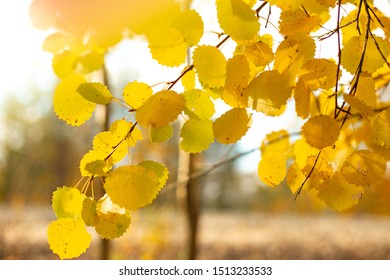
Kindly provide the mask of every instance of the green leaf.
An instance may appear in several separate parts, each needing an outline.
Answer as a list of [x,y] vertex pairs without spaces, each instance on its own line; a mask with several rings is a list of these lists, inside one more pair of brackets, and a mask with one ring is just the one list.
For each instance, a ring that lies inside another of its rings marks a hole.
[[101,83],[97,82],[90,82],[88,83],[84,83],[80,85],[77,89],[77,90],[80,94],[82,96],[89,101],[94,103],[99,104],[105,105],[110,103],[112,100],[112,95],[106,86]]

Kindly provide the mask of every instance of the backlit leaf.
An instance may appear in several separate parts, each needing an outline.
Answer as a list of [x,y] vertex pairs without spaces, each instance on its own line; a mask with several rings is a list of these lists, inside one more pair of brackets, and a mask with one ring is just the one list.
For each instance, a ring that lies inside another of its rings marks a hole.
[[137,109],[145,103],[145,102],[153,93],[152,89],[146,84],[141,82],[133,81],[135,82],[131,82],[126,85],[123,91],[123,97],[126,103],[132,107],[133,109]]
[[184,88],[184,90],[188,91],[194,89],[196,84],[196,74],[194,69],[190,70],[182,77],[181,81]]
[[55,214],[57,218],[74,218],[81,213],[83,202],[85,196],[76,188],[72,188],[63,186],[65,187],[59,187],[53,192],[52,201],[52,207]]
[[269,153],[263,154],[258,166],[258,174],[261,180],[268,186],[275,187],[281,183],[284,179],[286,175],[287,171],[286,166],[286,160],[282,153],[278,152],[271,152]]
[[171,23],[171,26],[181,33],[184,39],[188,46],[194,46],[198,43],[201,38],[203,34],[203,23],[202,19],[198,13],[194,10],[186,10],[181,12],[175,17]]
[[104,105],[109,104],[112,100],[112,96],[110,92],[106,86],[101,83],[97,82],[92,82],[90,83],[84,83],[80,85],[77,89],[78,92],[86,99],[91,102]]
[[[108,161],[104,161],[105,157],[107,156],[106,152],[103,150],[89,150],[83,157],[80,162],[80,170],[81,176],[102,176],[106,174],[112,167],[113,163],[112,159]],[[106,165],[103,167],[102,161]]]
[[90,246],[91,240],[91,236],[87,231],[85,223],[80,219],[61,218],[50,223],[47,230],[48,238],[48,242],[50,246],[50,249],[62,259],[66,259],[75,258],[79,256],[86,251],[86,249]]
[[387,109],[379,113],[374,120],[372,130],[373,128],[373,136],[374,142],[378,145],[386,148],[390,148],[390,108]]
[[245,3],[241,0],[216,0],[218,18],[221,28],[235,40],[237,41],[242,40],[249,40],[254,38],[257,34],[259,32],[260,24],[254,10],[253,10]]
[[55,74],[61,79],[65,78],[75,73],[76,61],[78,57],[75,53],[74,53],[70,51],[66,50],[61,53],[54,55],[53,59],[52,60],[52,67]]
[[310,90],[306,84],[302,79],[299,79],[294,90],[295,107],[297,115],[303,119],[305,119],[309,116],[310,110],[310,97],[311,93]]
[[340,129],[339,125],[336,120],[335,120],[329,116],[325,115],[316,116],[311,118],[306,122],[302,128],[302,132],[308,144],[318,149],[322,149],[334,145],[334,144],[338,138],[340,133]]
[[287,36],[289,35],[293,35],[297,33],[309,33],[320,26],[321,21],[320,17],[314,15],[309,17],[304,10],[300,8],[292,10],[286,10],[281,13],[279,27],[281,33]]
[[[385,62],[381,54],[378,49],[378,46],[384,56],[388,58],[389,52],[389,46],[387,42],[379,36],[374,35],[375,41],[371,38],[368,40],[365,52],[365,58],[363,62],[362,71],[366,71],[370,73],[374,72],[383,66]],[[353,74],[357,71],[365,46],[365,38],[364,34],[359,36],[355,36],[348,40],[342,50],[342,66],[349,72]]]
[[149,128],[149,135],[151,142],[156,143],[160,143],[168,141],[173,135],[173,129],[171,125],[165,125],[167,126],[156,127],[158,128],[151,126]]
[[365,117],[367,118],[372,116],[375,115],[374,111],[366,104],[355,97],[349,94],[344,94],[343,97],[346,102],[354,109],[355,109]]
[[199,46],[194,50],[193,57],[193,63],[200,82],[212,88],[217,87],[223,87],[225,83],[226,69],[226,65],[227,63],[225,58],[218,48],[211,46]]
[[154,172],[141,166],[121,166],[112,172],[107,178],[104,187],[107,193],[111,198],[112,202],[129,210],[136,210],[149,204],[154,200],[161,189],[160,183],[158,178]]
[[345,161],[341,169],[341,172],[346,180],[350,183],[356,185],[360,186],[364,186],[372,184],[380,180],[383,176],[385,172],[386,168],[386,161],[378,154],[374,152],[367,150],[362,150],[351,154]]
[[95,218],[94,222],[94,226],[96,231],[102,238],[107,239],[112,239],[121,237],[125,233],[129,227],[131,223],[131,219],[130,215],[127,211],[125,214],[115,213],[108,213],[104,214],[98,213]]
[[203,120],[191,119],[184,123],[183,127],[181,128],[180,137],[182,137],[182,141],[180,143],[180,148],[186,152],[193,153],[197,153],[201,152],[205,150],[212,144],[214,140],[213,131],[213,125],[211,120]]
[[278,152],[284,154],[284,155],[291,149],[291,145],[289,139],[289,135],[287,131],[285,130],[281,130],[279,131],[275,131],[268,134],[266,136],[260,148],[262,154],[269,153],[274,153]]
[[82,97],[77,91],[77,89],[81,84],[86,82],[84,78],[80,76],[73,75],[63,79],[57,86],[55,90],[53,103],[55,112],[60,119],[73,126],[79,126],[86,122],[92,115],[95,108],[96,104],[89,101]]
[[284,105],[286,104],[288,98],[291,96],[292,90],[291,86],[289,85],[285,75],[279,73],[278,71],[273,70],[271,71],[265,71],[260,73],[248,86],[244,94],[248,95],[249,99],[249,103],[252,109],[266,114],[272,112],[276,109],[280,109]]
[[153,58],[158,61],[161,65],[170,66],[178,66],[184,63],[186,59],[187,55],[187,46],[181,33],[172,27],[164,26],[156,25],[147,35],[150,50]]
[[183,95],[179,95],[175,92],[171,90],[163,90],[153,95],[137,110],[136,115],[136,119],[139,124],[146,127],[148,126],[152,126],[157,128],[168,125],[170,122],[174,121],[184,108],[185,104],[185,100]]
[[165,185],[168,179],[169,173],[168,168],[164,165],[155,161],[147,160],[148,161],[143,161],[138,164],[138,165],[143,167],[154,172],[158,179],[160,184],[160,188],[162,189]]
[[336,172],[330,180],[325,181],[320,185],[319,190],[317,195],[320,200],[328,207],[334,210],[338,211],[342,211],[347,209],[358,203],[364,192],[363,188],[359,186],[352,184],[348,183],[340,173],[341,172]]
[[311,59],[304,64],[300,73],[300,77],[306,84],[311,90],[316,90],[321,88],[324,89],[329,89],[335,86],[336,80],[337,65],[333,61],[326,59]]
[[249,60],[256,66],[265,66],[272,62],[274,58],[274,54],[271,47],[267,44],[264,42],[260,41],[255,43],[251,42],[243,45],[243,53],[247,58]]
[[213,127],[214,136],[219,143],[226,144],[231,144],[236,142],[242,138],[246,133],[251,125],[251,117],[245,108],[233,108],[221,116],[214,122]]
[[186,108],[196,115],[196,117],[197,117],[202,120],[206,120],[211,118],[215,112],[214,104],[211,99],[209,95],[205,92],[201,90],[196,89],[192,89],[194,90],[187,91],[183,93],[185,100],[186,104]]
[[313,156],[317,156],[319,151],[318,149],[308,144],[304,138],[301,138],[294,143],[294,147],[293,150],[295,158],[295,161],[298,165],[300,169],[302,169],[306,166],[308,158]]
[[96,210],[97,203],[93,198],[89,197],[85,197],[84,201],[83,202],[82,214],[82,218],[86,225],[87,226],[93,226],[94,224],[95,217],[97,213],[97,208]]

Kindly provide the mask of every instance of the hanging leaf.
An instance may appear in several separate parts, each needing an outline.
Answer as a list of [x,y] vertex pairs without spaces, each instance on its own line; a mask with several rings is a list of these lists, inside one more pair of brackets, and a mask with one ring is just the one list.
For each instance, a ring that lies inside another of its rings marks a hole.
[[55,214],[57,218],[75,218],[81,213],[84,199],[85,196],[76,188],[72,188],[64,186],[65,187],[59,187],[53,192],[52,201],[52,207]]
[[171,22],[171,26],[177,30],[181,33],[185,41],[188,46],[196,46],[203,35],[203,30],[204,28],[202,19],[198,13],[194,10],[186,10],[179,13]]
[[194,50],[193,57],[193,63],[200,82],[207,86],[207,84],[210,88],[223,87],[225,83],[226,70],[226,66],[227,62],[223,54],[216,47],[210,46],[199,46]]
[[311,118],[306,122],[302,128],[302,132],[308,144],[318,149],[322,149],[334,145],[334,144],[338,138],[340,133],[340,129],[339,125],[336,120],[335,120],[329,116],[325,115],[316,116]]
[[378,145],[386,148],[390,148],[390,108],[384,110],[377,115],[374,120],[372,130],[373,128],[373,136],[374,142]]
[[86,99],[91,102],[104,105],[109,104],[112,100],[112,96],[110,92],[106,86],[101,83],[95,82],[93,83],[84,83],[80,85],[77,89],[77,92],[81,95]]
[[201,90],[196,89],[192,89],[194,90],[187,91],[183,93],[184,99],[185,97],[186,108],[191,112],[198,118],[202,120],[206,120],[211,118],[215,112],[214,104],[209,95],[205,92]]
[[270,153],[263,154],[258,166],[258,174],[261,180],[268,186],[275,187],[281,183],[284,179],[286,175],[287,171],[286,166],[286,160],[282,153],[278,152],[268,152]]
[[180,137],[182,137],[182,141],[180,143],[180,148],[184,151],[190,153],[199,153],[207,149],[212,144],[214,140],[213,131],[213,123],[209,120],[203,120],[191,119],[184,123],[180,133]]
[[149,128],[149,136],[152,143],[162,143],[168,141],[173,135],[173,129],[171,125],[165,125],[167,126],[157,127],[158,128],[151,126]]
[[123,97],[126,103],[132,107],[133,109],[137,109],[144,104],[147,99],[151,96],[153,92],[151,88],[146,84],[141,82],[133,81],[135,82],[131,82],[126,85],[123,91]]

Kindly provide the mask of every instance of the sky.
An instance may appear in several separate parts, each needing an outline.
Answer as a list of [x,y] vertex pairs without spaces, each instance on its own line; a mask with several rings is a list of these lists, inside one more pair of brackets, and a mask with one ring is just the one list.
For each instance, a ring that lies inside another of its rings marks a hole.
[[[54,86],[56,79],[51,68],[51,54],[41,51],[41,45],[47,33],[33,28],[28,17],[28,8],[31,0],[0,0],[0,34],[1,38],[0,49],[0,109],[5,98],[10,95],[16,96],[27,104],[31,98],[30,90],[32,84],[37,88],[45,92],[49,88]],[[139,80],[151,84],[159,82],[170,81],[176,78],[181,71],[183,67],[171,68],[166,68],[158,65],[158,63],[152,60],[145,41],[138,39],[133,41],[126,41],[114,48],[107,57],[107,64],[113,84],[119,83],[120,79]],[[240,141],[239,146],[242,150],[246,150],[258,147],[267,133],[290,126],[292,131],[298,131],[301,123],[294,121],[290,114],[277,118],[271,118],[257,113],[254,117],[253,126],[244,138]],[[219,29],[216,17],[211,13],[215,12],[213,0],[194,0],[194,7],[202,16],[207,29],[201,43],[215,45],[217,37],[211,31]],[[239,162],[242,170],[253,172],[257,167],[252,161],[259,161],[260,153],[254,153]],[[388,0],[381,0],[376,2],[384,12],[390,12],[390,5]],[[222,114],[228,108],[220,104],[218,115]],[[228,53],[235,45],[226,45],[223,50]],[[287,110],[293,112],[294,108],[289,106]],[[0,130],[2,120],[0,111]],[[2,137],[0,133],[0,143]]]

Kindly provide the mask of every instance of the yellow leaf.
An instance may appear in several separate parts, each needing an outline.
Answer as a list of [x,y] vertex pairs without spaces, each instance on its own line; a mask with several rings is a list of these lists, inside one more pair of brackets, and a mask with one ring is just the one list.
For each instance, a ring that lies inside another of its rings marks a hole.
[[72,188],[64,186],[65,187],[59,187],[53,192],[52,201],[52,207],[55,214],[57,218],[74,218],[78,216],[81,212],[84,198],[84,195],[76,188]]
[[84,83],[80,85],[77,89],[78,92],[87,100],[91,102],[104,105],[109,104],[112,100],[112,96],[110,92],[106,86],[101,83],[97,82],[92,82],[90,83]]
[[159,64],[167,66],[178,66],[184,63],[186,59],[187,55],[187,46],[181,33],[172,27],[160,25],[156,25],[147,35],[150,50],[153,58],[158,61]]
[[198,118],[202,120],[206,120],[211,118],[215,112],[214,104],[207,93],[201,90],[196,89],[192,89],[194,90],[187,91],[183,93],[185,100],[186,104],[186,108]]
[[100,52],[95,51],[91,51],[78,57],[76,61],[75,62],[77,66],[78,73],[85,74],[95,71],[99,70],[103,65],[104,63],[104,54]]
[[67,36],[64,33],[58,32],[51,34],[46,37],[43,42],[42,47],[43,50],[54,54],[58,54],[64,51],[67,45],[68,40]]
[[188,91],[194,89],[196,84],[196,74],[194,70],[193,69],[186,72],[186,74],[182,77],[181,81],[184,88],[184,90]]
[[173,129],[171,125],[165,125],[167,126],[158,127],[158,128],[150,126],[149,129],[149,136],[152,143],[160,143],[168,141],[173,135]]
[[86,225],[87,226],[92,226],[94,225],[94,221],[97,213],[97,208],[96,210],[97,204],[97,203],[93,198],[89,197],[85,197],[84,201],[83,202],[82,214],[82,218]]
[[281,183],[284,179],[286,175],[287,171],[286,166],[286,160],[282,153],[276,152],[271,152],[269,153],[263,154],[258,166],[258,174],[261,180],[268,186],[275,187]]
[[326,206],[334,210],[338,211],[342,211],[347,209],[358,203],[360,198],[362,197],[364,191],[362,187],[356,186],[347,182],[340,173],[341,172],[336,172],[331,179],[323,182],[319,187],[317,196]]
[[285,130],[279,130],[281,131],[276,131],[272,132],[269,134],[267,134],[260,148],[262,154],[279,152],[285,155],[291,148],[291,145],[289,139],[289,135],[287,131]]
[[296,34],[297,33],[309,33],[320,26],[321,18],[315,15],[308,16],[304,10],[300,8],[292,10],[286,10],[281,13],[279,25],[279,29],[281,33],[287,36]]
[[285,72],[289,73],[288,82],[292,84],[295,80],[296,76],[304,63],[313,58],[315,53],[316,46],[314,40],[310,36],[301,33],[297,33],[288,37],[280,43],[275,53],[275,58],[274,69],[281,73]]
[[130,215],[127,211],[125,214],[113,213],[101,214],[97,214],[94,221],[94,226],[96,231],[102,238],[107,239],[112,239],[121,237],[125,233],[129,227],[131,223],[131,219]]
[[152,126],[157,128],[168,125],[170,122],[174,121],[184,108],[185,104],[185,100],[183,95],[179,95],[175,92],[171,90],[163,90],[153,95],[137,110],[136,115],[136,119],[139,124],[146,127],[148,126]]
[[390,148],[390,108],[387,109],[379,113],[374,120],[372,128],[373,130],[373,136],[374,142],[378,145],[386,148]]
[[193,54],[193,62],[199,81],[205,85],[207,85],[211,88],[219,87],[223,87],[225,83],[226,69],[226,65],[227,63],[225,58],[218,48],[211,46],[198,46],[195,50]]
[[55,74],[61,79],[65,78],[75,73],[76,61],[78,57],[77,55],[70,51],[66,50],[61,53],[55,54],[52,60],[52,67]]
[[226,79],[223,93],[222,94],[222,99],[229,105],[233,107],[248,107],[248,96],[245,92],[251,78],[251,71],[250,66],[248,61],[244,55],[235,55],[234,57],[228,60],[227,64],[226,75]]
[[307,159],[312,156],[317,156],[319,151],[318,149],[311,146],[306,142],[304,138],[298,140],[294,143],[294,147],[293,152],[294,152],[295,160],[301,170],[305,167],[307,163]]
[[385,172],[386,168],[386,161],[378,154],[374,152],[367,150],[362,150],[351,154],[347,158],[341,168],[341,172],[346,180],[350,183],[360,186],[370,185],[380,180],[383,176]]
[[260,73],[256,78],[251,81],[246,90],[244,94],[248,95],[250,107],[255,110],[267,114],[272,112],[276,109],[280,109],[284,105],[285,105],[292,92],[292,89],[288,82],[285,75],[279,73],[278,71],[273,70],[271,71],[265,71]]
[[245,108],[233,108],[221,116],[214,122],[213,127],[214,136],[219,143],[226,144],[231,144],[236,142],[242,138],[246,133],[251,125],[251,116],[247,112]]
[[[80,162],[80,167],[79,165],[81,176],[105,176],[108,171],[112,169],[113,163],[112,159],[107,161],[103,161],[107,155],[104,150],[89,150],[83,157]],[[106,163],[103,167],[102,162]]]
[[374,111],[366,104],[355,97],[349,94],[344,94],[343,97],[346,102],[354,109],[355,109],[365,117],[367,118],[375,115]]
[[136,210],[149,204],[155,199],[161,188],[159,180],[154,172],[141,166],[121,166],[112,172],[107,178],[104,187],[107,193],[111,198],[112,202],[129,210]]
[[80,219],[62,218],[52,222],[49,224],[47,232],[48,236],[48,242],[50,246],[50,249],[62,259],[66,259],[75,258],[79,256],[86,251],[86,249],[90,246],[91,240],[91,236],[87,231],[85,223]]
[[160,188],[162,189],[165,185],[168,179],[169,173],[168,168],[164,165],[155,161],[147,160],[148,161],[143,161],[138,164],[138,165],[143,167],[154,172],[158,179],[160,184]]
[[182,137],[182,141],[180,143],[180,148],[186,152],[191,153],[199,153],[205,150],[212,144],[214,140],[213,131],[213,125],[211,120],[203,120],[191,119],[184,123],[183,127],[181,128],[180,137]]
[[310,110],[310,98],[311,94],[310,90],[306,84],[302,79],[299,79],[294,90],[295,107],[297,115],[303,119],[305,119],[309,116]]
[[[388,42],[378,36],[374,35],[375,41],[370,37],[368,40],[365,52],[365,57],[363,62],[362,71],[365,71],[369,73],[373,73],[380,68],[385,64],[385,62],[382,56],[389,57],[389,46]],[[349,39],[344,46],[342,50],[342,66],[349,72],[353,74],[357,71],[365,46],[365,35],[361,35],[359,36],[355,36]],[[380,52],[378,49],[379,46]]]
[[126,103],[132,107],[133,109],[137,109],[144,104],[147,99],[151,96],[153,92],[151,88],[146,84],[141,82],[134,81],[127,84],[124,89],[122,94],[124,99]]
[[194,10],[186,10],[179,13],[171,22],[171,26],[181,33],[184,39],[188,46],[196,46],[203,35],[203,23],[202,19],[198,13]]
[[311,59],[304,64],[300,73],[300,79],[302,79],[311,90],[316,90],[321,88],[324,89],[329,89],[335,86],[336,82],[336,78],[337,66],[333,61],[326,59]]
[[[287,172],[286,181],[287,184],[292,193],[296,193],[300,188],[302,184],[305,180],[306,179],[306,175],[300,170],[298,165],[297,163],[293,163],[289,168]],[[308,182],[307,180],[303,188],[304,189],[306,189],[309,184],[309,180]]]
[[77,91],[77,89],[81,84],[86,82],[84,78],[76,75],[73,75],[63,79],[57,86],[55,90],[54,97],[54,110],[57,115],[60,119],[73,126],[79,126],[86,122],[92,115],[95,108],[96,104],[89,101],[82,97]]
[[256,15],[255,11],[251,9],[248,5],[241,0],[217,0],[216,3],[217,7],[217,11],[219,23],[222,29],[228,34],[236,41],[253,39],[257,34],[259,32],[260,26],[259,20]]
[[327,180],[331,178],[334,173],[334,171],[331,165],[327,159],[322,153],[321,155],[316,162],[317,156],[311,156],[307,158],[306,165],[302,170],[302,171],[307,177],[310,173],[310,178],[316,178],[322,180]]
[[251,61],[254,65],[258,67],[261,66],[265,66],[267,65],[274,60],[274,54],[271,47],[267,44],[264,42],[260,41],[255,43],[251,42],[243,45],[243,55],[245,55],[249,61]]
[[304,124],[302,128],[302,132],[308,144],[318,149],[322,149],[334,145],[334,144],[338,138],[340,133],[340,129],[339,125],[336,120],[335,120],[329,116],[325,115],[316,116],[311,118]]

